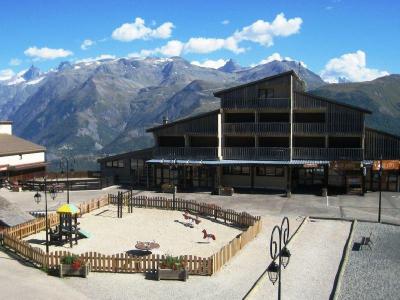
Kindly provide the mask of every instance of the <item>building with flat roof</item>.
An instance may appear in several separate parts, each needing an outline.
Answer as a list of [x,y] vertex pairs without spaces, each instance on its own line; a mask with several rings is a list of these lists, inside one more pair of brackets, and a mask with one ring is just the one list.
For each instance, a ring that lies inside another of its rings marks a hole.
[[[141,151],[139,156],[134,152],[100,159],[101,170],[105,177],[117,176],[118,180],[135,185],[146,182],[147,187],[157,187],[165,183],[177,185],[178,189],[187,190],[199,188],[212,190],[219,186],[224,186],[254,190],[261,189],[285,191],[289,196],[292,191],[301,192],[323,191],[324,195],[327,190],[351,193],[363,193],[368,189],[375,189],[378,185],[378,175],[372,168],[373,161],[381,158],[385,160],[400,160],[400,137],[365,127],[365,115],[373,113],[368,110],[304,92],[304,83],[293,70],[249,83],[218,91],[213,94],[222,100],[220,109],[172,122],[164,120],[163,124],[147,129],[153,134],[155,147]],[[399,191],[399,168],[384,171],[382,178],[383,189]]]
[[40,174],[44,172],[46,167],[46,163],[45,156],[46,148],[16,136],[12,134],[12,121],[0,121],[0,180],[7,179],[11,181],[15,181],[30,178],[35,174]]

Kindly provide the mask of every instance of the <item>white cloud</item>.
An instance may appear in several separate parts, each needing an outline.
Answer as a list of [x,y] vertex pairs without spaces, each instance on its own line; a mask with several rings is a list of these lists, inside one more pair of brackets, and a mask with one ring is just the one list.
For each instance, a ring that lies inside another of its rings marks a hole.
[[341,79],[345,79],[349,81],[355,82],[360,81],[367,81],[372,80],[378,77],[389,75],[388,71],[383,71],[381,70],[368,68],[366,65],[366,54],[363,50],[358,50],[357,52],[344,54],[337,58],[333,58],[329,60],[320,74],[322,78],[326,81],[331,82],[337,82]]
[[[276,60],[277,61],[296,61],[296,60],[292,58],[287,56],[285,57],[282,56],[278,53],[276,52],[274,53],[262,60],[258,63],[256,64],[252,64],[251,67],[253,67],[259,65],[266,64],[268,63]],[[302,66],[306,68],[308,66],[302,61],[298,61]]]
[[225,49],[235,53],[241,53],[245,51],[245,49],[238,46],[237,42],[234,38],[230,37],[226,39],[214,38],[204,38],[200,37],[198,38],[190,38],[186,44],[185,42],[184,51],[187,53],[208,53],[216,51],[221,49]]
[[224,25],[228,25],[230,22],[231,21],[226,19],[222,21],[221,24]]
[[46,47],[41,48],[37,48],[36,46],[26,49],[24,52],[25,55],[36,59],[40,59],[49,60],[58,58],[67,57],[73,54],[71,51],[63,49],[54,49]]
[[114,55],[107,54],[103,54],[98,56],[93,58],[93,57],[86,58],[77,60],[76,59],[75,63],[90,62],[96,61],[99,60],[110,59],[114,59],[117,57]]
[[0,70],[0,81],[7,80],[11,79],[15,74],[13,70],[11,69],[2,69],[4,70]]
[[[176,41],[169,41],[165,46],[150,50],[143,50],[138,53],[134,53],[142,56],[148,54],[152,55],[157,54],[168,56],[173,56],[180,55],[183,53],[199,53],[204,54],[224,49],[232,52],[236,54],[242,53],[247,50],[238,44],[243,41],[250,41],[268,47],[273,45],[273,40],[275,36],[288,36],[299,32],[302,23],[302,19],[298,17],[290,19],[286,19],[283,13],[276,16],[272,23],[266,22],[268,21],[258,20],[249,26],[245,27],[240,30],[235,32],[226,38],[217,38],[195,37],[190,38],[187,42]],[[141,33],[140,36],[147,36],[149,33]],[[147,32],[149,30],[143,30]]]
[[170,37],[174,26],[172,22],[166,22],[154,29],[145,26],[145,21],[141,18],[137,17],[133,23],[125,23],[123,24],[112,32],[112,38],[116,40],[127,42],[139,39],[143,39],[143,40],[155,38],[165,39]]
[[202,63],[198,61],[191,61],[191,64],[196,65],[202,67],[217,69],[225,65],[227,61],[228,60],[221,59],[217,59],[219,60],[207,60],[202,62]]
[[285,37],[299,32],[302,23],[302,19],[298,17],[290,19],[286,19],[283,13],[279,13],[271,23],[262,20],[258,20],[249,26],[244,27],[243,29],[234,33],[233,37],[237,42],[244,41],[250,41],[267,47],[272,46],[274,41],[274,37],[281,36]]
[[82,50],[86,50],[88,49],[95,44],[95,42],[89,39],[85,39],[82,43],[80,47],[81,47]]
[[21,64],[22,62],[23,61],[17,58],[12,58],[9,63],[9,65],[13,66],[17,66]]

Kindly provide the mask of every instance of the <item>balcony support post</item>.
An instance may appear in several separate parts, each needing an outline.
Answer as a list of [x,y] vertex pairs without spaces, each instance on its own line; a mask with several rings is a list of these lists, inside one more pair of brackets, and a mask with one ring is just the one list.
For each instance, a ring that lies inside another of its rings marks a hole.
[[328,195],[328,188],[329,172],[329,165],[325,165],[323,166],[324,172],[324,181],[322,191],[322,195],[323,197],[327,197]]
[[289,164],[286,168],[287,178],[287,185],[286,194],[287,198],[291,198],[292,180],[292,168]]

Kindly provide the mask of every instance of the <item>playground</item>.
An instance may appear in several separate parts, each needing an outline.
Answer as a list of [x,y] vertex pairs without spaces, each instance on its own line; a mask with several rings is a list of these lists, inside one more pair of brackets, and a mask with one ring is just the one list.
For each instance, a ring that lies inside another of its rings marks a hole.
[[[197,216],[180,211],[133,207],[130,213],[128,207],[123,207],[122,218],[118,218],[118,206],[108,205],[95,210],[78,218],[79,227],[88,237],[79,236],[78,243],[73,240],[72,247],[69,241],[62,244],[50,243],[49,252],[63,250],[78,254],[93,251],[107,255],[119,253],[126,253],[132,255],[150,254],[135,247],[138,242],[154,242],[159,244],[159,248],[150,251],[154,254],[161,254],[179,255],[190,254],[196,256],[206,257],[212,255],[242,232],[239,228],[220,222]],[[38,232],[23,239],[33,246],[45,250],[45,231]],[[204,229],[210,237],[205,236]]]

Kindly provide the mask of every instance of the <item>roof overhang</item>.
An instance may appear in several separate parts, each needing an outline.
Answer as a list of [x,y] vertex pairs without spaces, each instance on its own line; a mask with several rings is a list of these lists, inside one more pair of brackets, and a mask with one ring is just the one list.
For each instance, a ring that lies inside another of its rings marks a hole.
[[21,165],[9,166],[8,169],[10,171],[16,171],[21,170],[34,169],[38,168],[45,167],[49,164],[45,162],[40,162],[40,163],[22,164]]
[[162,164],[169,165],[173,164],[182,165],[216,165],[214,166],[223,165],[305,165],[309,164],[324,165],[328,165],[330,161],[322,160],[290,160],[279,161],[273,160],[180,160],[152,159],[145,162],[152,164]]

